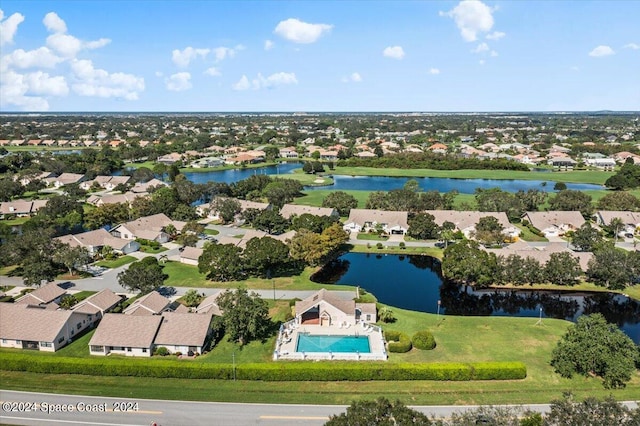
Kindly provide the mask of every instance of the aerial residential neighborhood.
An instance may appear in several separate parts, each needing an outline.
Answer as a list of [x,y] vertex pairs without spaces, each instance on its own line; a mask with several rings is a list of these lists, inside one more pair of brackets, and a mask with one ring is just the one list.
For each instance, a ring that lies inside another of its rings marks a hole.
[[234,1],[31,2],[3,0],[0,15],[0,424],[193,425],[379,425],[638,426],[640,411],[640,129],[638,2],[609,1],[501,2],[483,0],[350,2]]

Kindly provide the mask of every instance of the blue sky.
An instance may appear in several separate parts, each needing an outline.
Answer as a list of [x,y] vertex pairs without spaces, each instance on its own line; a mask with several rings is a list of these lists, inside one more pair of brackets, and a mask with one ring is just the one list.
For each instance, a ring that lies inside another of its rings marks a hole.
[[3,1],[0,7],[0,111],[537,111],[640,110],[640,2],[636,1],[362,1],[80,1]]

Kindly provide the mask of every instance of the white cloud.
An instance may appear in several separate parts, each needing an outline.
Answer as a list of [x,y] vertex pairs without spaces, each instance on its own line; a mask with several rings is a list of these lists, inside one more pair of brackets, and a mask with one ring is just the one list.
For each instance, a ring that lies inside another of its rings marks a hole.
[[405,52],[401,46],[388,46],[390,47],[386,47],[383,51],[383,56],[395,59],[400,60],[405,56]]
[[30,88],[25,76],[12,71],[2,73],[2,81],[0,85],[0,107],[6,108],[14,106],[26,111],[45,111],[49,109],[48,101],[44,98],[39,96],[31,96],[27,95]]
[[436,68],[430,68],[429,70],[429,74],[433,75],[437,75],[441,73],[440,69]]
[[316,42],[323,34],[330,32],[334,25],[324,24],[313,24],[304,22],[294,18],[289,18],[289,19],[279,22],[274,31],[274,33],[294,43],[307,44]]
[[622,47],[628,49],[636,50],[640,49],[640,45],[639,45],[635,43],[629,43]]
[[129,74],[119,72],[115,73],[110,73],[102,69],[95,69],[91,60],[80,60],[74,59],[71,63],[71,68],[75,77],[76,82],[72,84],[72,88],[75,93],[81,96],[92,96],[104,98],[122,98],[128,100],[137,100],[139,93],[143,91],[145,87],[144,78]]
[[19,24],[23,22],[25,18],[22,14],[18,13],[14,13],[5,20],[4,19],[4,14],[2,10],[0,10],[0,46],[13,42],[13,39],[17,31]]
[[589,56],[594,57],[600,57],[609,56],[615,54],[614,50],[610,47],[605,45],[601,45],[594,48],[590,53],[589,51]]
[[199,57],[204,59],[210,51],[210,49],[198,48],[194,48],[189,46],[182,50],[176,49],[172,51],[172,60],[178,67],[187,68],[191,61]]
[[222,75],[219,69],[215,67],[211,67],[206,70],[205,70],[204,74],[215,77],[221,76]]
[[156,71],[155,74],[155,76],[159,78],[162,77],[163,77],[164,74],[162,74],[164,73],[160,71]]
[[219,62],[227,58],[227,57],[231,58],[235,56],[236,52],[236,50],[242,50],[245,48],[241,45],[236,47],[236,49],[227,47],[218,47],[214,49],[213,50],[215,56],[216,62]]
[[240,79],[239,81],[232,85],[233,90],[242,91],[250,89],[251,85],[246,75],[243,75]]
[[499,56],[498,52],[494,50],[493,49],[490,53],[491,58],[492,57],[496,57]]
[[54,54],[49,48],[43,46],[35,50],[27,51],[21,49],[17,49],[7,55],[3,56],[0,60],[0,70],[4,71],[8,69],[9,67],[21,69],[34,68],[53,68],[64,59]]
[[487,35],[486,38],[490,40],[495,40],[495,41],[499,40],[505,36],[506,34],[506,33],[498,31],[494,31],[494,32]]
[[483,42],[476,47],[476,48],[472,50],[472,53],[481,53],[486,52],[490,50],[490,48],[487,43]]
[[43,22],[48,31],[55,33],[67,33],[67,27],[65,21],[60,18],[55,12],[49,12],[44,16]]
[[66,96],[69,92],[69,88],[64,77],[60,76],[50,77],[49,74],[41,71],[36,72],[24,75],[25,81],[29,87],[28,92],[35,95],[56,96]]
[[484,59],[480,59],[482,60],[479,60],[479,64],[481,65],[485,65],[486,61]]
[[276,73],[264,78],[260,72],[256,78],[252,80],[252,87],[256,90],[263,88],[269,89],[284,85],[293,84],[297,84],[298,82],[295,73],[290,73],[280,72]]
[[172,75],[165,80],[167,90],[174,91],[178,92],[188,90],[192,88],[191,79],[191,74],[188,72],[180,72]]
[[351,82],[358,83],[362,82],[362,77],[358,72],[354,72],[348,76],[343,77],[341,80],[344,84],[345,83]]
[[444,16],[451,17],[455,22],[461,33],[461,35],[465,41],[470,42],[477,40],[479,33],[485,33],[490,31],[495,23],[492,14],[493,10],[488,6],[479,0],[462,0],[457,6],[448,12],[440,12],[440,16]]
[[91,50],[103,47],[112,41],[106,38],[101,38],[94,41],[83,41],[71,35],[67,34],[67,27],[65,21],[60,18],[55,12],[50,12],[43,18],[43,23],[48,30],[53,33],[46,40],[47,45],[56,52],[66,58],[75,58],[80,50]]
[[274,46],[274,42],[270,40],[265,40],[264,45],[264,50],[271,50]]

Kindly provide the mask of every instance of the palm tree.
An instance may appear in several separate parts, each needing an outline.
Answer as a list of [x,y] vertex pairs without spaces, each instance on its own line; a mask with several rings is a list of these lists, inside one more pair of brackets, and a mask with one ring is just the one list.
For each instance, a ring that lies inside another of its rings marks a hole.
[[169,233],[170,238],[173,239],[177,236],[178,232],[174,225],[172,224],[170,224],[164,227],[164,233],[165,231],[168,235]]
[[615,243],[617,243],[618,239],[618,233],[622,230],[625,225],[622,219],[617,217],[616,218],[612,218],[610,222],[609,227],[613,230],[615,238]]
[[163,254],[159,256],[159,260],[163,265],[168,260],[168,256],[165,254]]

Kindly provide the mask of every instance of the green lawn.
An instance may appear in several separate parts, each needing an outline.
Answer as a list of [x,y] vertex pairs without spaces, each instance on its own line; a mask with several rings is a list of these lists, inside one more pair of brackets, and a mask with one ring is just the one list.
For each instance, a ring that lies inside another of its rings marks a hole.
[[144,253],[155,254],[157,254],[168,250],[168,249],[162,246],[158,247],[159,248],[154,248],[150,246],[145,245],[141,245],[140,247],[140,251]]
[[372,243],[369,248],[365,245],[353,245],[349,252],[362,253],[391,254],[421,254],[431,256],[440,259],[442,259],[443,250],[435,247],[412,247],[406,246],[402,248],[398,246],[390,246],[379,249]]
[[79,302],[97,293],[97,291],[80,291],[80,292],[73,294],[73,295],[78,302]]
[[513,224],[522,231],[520,235],[520,238],[525,241],[536,242],[546,242],[549,240],[544,237],[535,234],[528,228],[520,224]]
[[98,266],[100,266],[113,269],[114,268],[120,267],[133,262],[138,259],[129,255],[125,255],[113,260],[104,260],[94,263]]
[[29,217],[15,217],[17,218],[10,219],[6,219],[0,220],[0,223],[2,223],[8,226],[17,226],[22,225],[30,219]]
[[568,183],[584,183],[603,184],[607,178],[615,173],[596,170],[581,170],[561,172],[541,173],[526,171],[494,170],[448,170],[414,169],[378,168],[362,167],[336,167],[334,174],[358,176],[380,176],[403,177],[432,177],[478,179],[518,179],[527,180],[558,181]]
[[[181,287],[226,288],[237,288],[242,286],[251,289],[273,289],[275,284],[276,290],[318,290],[327,286],[311,282],[310,277],[318,268],[306,268],[301,274],[292,276],[278,277],[272,279],[252,278],[243,281],[215,282],[206,279],[204,274],[199,274],[198,267],[177,262],[170,261],[165,264],[163,271],[170,277],[164,282],[166,286]],[[342,290],[353,290],[352,286],[331,285],[331,289]]]
[[214,236],[219,234],[219,231],[214,229],[206,229],[202,232],[207,235],[212,235]]
[[[315,206],[319,207],[322,206],[322,202],[326,196],[335,191],[335,190],[323,190],[318,190],[306,191],[302,197],[296,198],[293,202],[294,204]],[[370,191],[346,190],[345,192],[355,197],[358,202],[358,208],[364,208],[369,195]]]
[[1,267],[0,270],[0,275],[13,276],[18,268],[18,265],[11,265],[9,266]]
[[[636,374],[624,390],[605,390],[599,379],[579,377],[564,379],[557,375],[548,364],[555,343],[571,323],[565,321],[546,319],[538,326],[535,318],[481,317],[440,316],[390,307],[398,321],[382,326],[386,329],[406,331],[410,335],[419,330],[428,329],[435,335],[437,346],[433,351],[412,350],[405,354],[390,354],[389,363],[416,362],[452,362],[523,361],[527,366],[528,376],[525,380],[457,382],[418,381],[322,382],[283,382],[199,380],[116,377],[97,377],[74,375],[49,375],[15,372],[0,372],[3,389],[28,390],[42,390],[44,382],[50,392],[138,398],[181,399],[186,400],[279,403],[347,404],[354,399],[371,399],[381,396],[393,399],[399,399],[408,404],[500,404],[543,403],[562,396],[563,392],[571,391],[579,398],[590,396],[601,397],[611,395],[620,400],[634,400],[640,395],[640,372]],[[263,343],[254,342],[242,348],[223,339],[210,353],[186,362],[231,364],[235,357],[236,366],[251,362],[270,362],[274,343],[273,337]],[[54,356],[87,357],[91,332],[55,354],[32,352],[24,352],[29,356]],[[282,317],[288,308],[288,302],[269,302],[271,316]],[[143,365],[146,360],[130,359]],[[0,353],[16,350],[2,349]]]
[[295,170],[294,173],[289,173],[278,175],[277,177],[297,180],[301,183],[306,186],[324,186],[333,184],[333,180],[331,177],[323,175],[309,174],[305,173],[301,170]]
[[357,234],[357,239],[361,240],[382,241],[386,241],[388,240],[388,236],[381,236],[375,233],[368,233],[362,232]]

